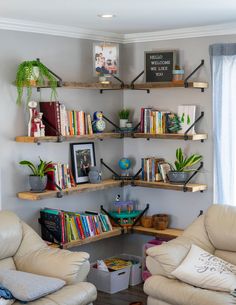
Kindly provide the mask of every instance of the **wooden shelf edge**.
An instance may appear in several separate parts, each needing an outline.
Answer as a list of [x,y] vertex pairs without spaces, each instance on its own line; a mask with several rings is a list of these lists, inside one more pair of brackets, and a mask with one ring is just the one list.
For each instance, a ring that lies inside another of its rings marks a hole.
[[102,234],[90,237],[88,237],[83,240],[76,240],[62,245],[63,250],[64,249],[68,249],[70,248],[79,246],[90,243],[105,239],[121,235],[122,233],[122,229],[120,228],[113,228],[113,230],[112,231],[104,232]]
[[[160,82],[146,83],[142,83],[134,84],[134,89],[152,89],[171,88],[185,88],[184,81],[182,82]],[[201,89],[201,88],[205,89],[208,88],[208,82],[196,81],[191,81],[193,82],[188,82],[188,88],[197,88]]]
[[164,230],[157,230],[153,228],[147,228],[140,226],[134,226],[133,228],[133,232],[142,234],[155,236],[164,237],[172,237],[174,238],[182,235],[183,231],[184,230],[178,229],[168,228]]
[[[65,136],[61,137],[63,138],[62,142],[67,141],[67,142],[71,141],[84,140],[94,140],[114,138],[121,138],[121,136],[119,133],[107,132],[105,133],[98,133],[90,135],[85,135]],[[58,137],[56,136],[33,137],[24,136],[17,136],[15,139],[16,142],[27,143],[33,143],[52,142],[58,142]]]
[[[183,191],[183,184],[176,184],[165,182],[151,182],[139,180],[135,180],[134,183],[135,186],[151,188],[166,189],[168,190]],[[186,191],[189,192],[194,192],[203,191],[207,189],[207,185],[205,184],[198,184],[188,183],[186,186]]]
[[[185,140],[185,138],[184,134],[177,134],[167,133],[161,134],[143,133],[134,133],[134,138],[145,138],[150,139],[148,138],[157,139],[164,139],[181,140]],[[207,138],[207,134],[194,134],[192,135],[188,135],[188,140],[196,141],[201,140],[206,140]]]
[[[64,196],[65,195],[69,195],[75,193],[79,193],[97,191],[107,189],[107,188],[120,187],[122,183],[122,181],[110,179],[106,179],[108,180],[104,180],[100,183],[96,184],[87,183],[78,185],[78,186],[62,190]],[[47,191],[39,193],[35,193],[28,191],[24,192],[20,192],[16,195],[19,199],[36,201],[36,200],[40,200],[52,198],[57,198],[58,191],[51,190],[47,190]]]

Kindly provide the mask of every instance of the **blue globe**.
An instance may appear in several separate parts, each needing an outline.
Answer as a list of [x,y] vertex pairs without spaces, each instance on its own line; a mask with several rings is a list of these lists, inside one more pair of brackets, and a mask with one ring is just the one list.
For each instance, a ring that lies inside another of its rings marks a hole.
[[128,170],[131,166],[131,161],[127,158],[121,158],[118,163],[120,168],[123,170]]

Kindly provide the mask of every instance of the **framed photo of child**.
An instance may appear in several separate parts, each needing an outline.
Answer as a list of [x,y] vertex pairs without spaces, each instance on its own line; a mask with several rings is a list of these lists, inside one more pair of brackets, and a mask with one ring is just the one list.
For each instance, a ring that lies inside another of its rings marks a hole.
[[93,45],[93,66],[94,76],[109,76],[113,75],[118,76],[119,74],[119,44],[115,43],[109,43],[105,42],[101,43],[95,42]]
[[76,184],[85,183],[89,181],[88,175],[91,167],[96,165],[95,156],[94,143],[92,142],[89,142],[85,143],[70,143],[72,169],[73,173],[73,174]]

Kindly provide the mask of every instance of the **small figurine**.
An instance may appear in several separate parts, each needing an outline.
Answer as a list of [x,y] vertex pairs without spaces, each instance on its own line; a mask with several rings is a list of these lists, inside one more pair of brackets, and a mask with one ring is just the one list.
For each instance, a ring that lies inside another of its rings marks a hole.
[[37,126],[35,122],[35,118],[37,117],[37,111],[36,106],[37,108],[37,102],[35,101],[31,101],[28,103],[30,118],[29,116],[28,129],[28,136],[34,137],[32,136],[34,136],[34,132],[38,131],[37,130]]
[[94,134],[95,133],[100,133],[104,131],[106,127],[106,123],[103,118],[103,113],[100,111],[96,111],[93,115],[93,120],[92,125]]

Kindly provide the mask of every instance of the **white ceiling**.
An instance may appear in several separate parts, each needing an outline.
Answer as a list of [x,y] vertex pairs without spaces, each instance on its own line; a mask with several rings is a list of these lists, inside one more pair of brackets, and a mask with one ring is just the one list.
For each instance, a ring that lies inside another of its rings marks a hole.
[[[190,27],[206,26],[216,24],[236,22],[236,0],[137,0],[42,0],[38,1],[30,0],[0,0],[0,18],[17,19],[23,21],[30,21],[47,24],[81,28],[85,29],[122,34],[138,33],[168,30]],[[109,20],[104,20],[96,16],[102,13],[112,13],[116,15],[116,18]]]

